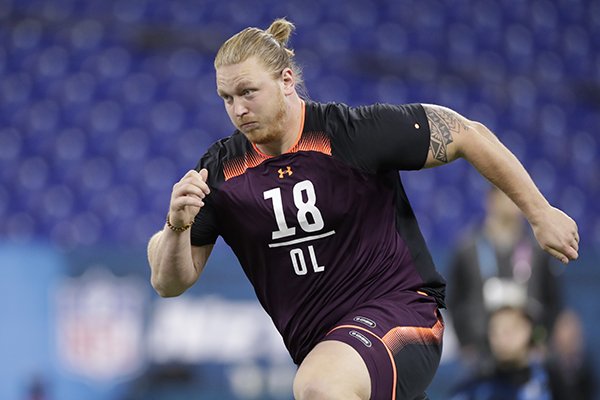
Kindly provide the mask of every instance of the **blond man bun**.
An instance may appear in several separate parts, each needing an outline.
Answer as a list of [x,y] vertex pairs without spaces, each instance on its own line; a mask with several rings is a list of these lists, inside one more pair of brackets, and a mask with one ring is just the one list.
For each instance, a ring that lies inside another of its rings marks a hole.
[[295,76],[297,91],[301,94],[305,93],[301,70],[295,62],[293,49],[287,47],[291,35],[295,28],[294,24],[284,18],[278,18],[272,22],[267,30],[263,30],[253,27],[249,27],[239,32],[227,40],[218,51],[214,63],[215,70],[222,66],[241,63],[252,57],[256,57],[274,76],[278,76],[286,68],[290,68]]
[[294,51],[286,47],[288,43],[290,37],[292,33],[295,29],[295,25],[291,22],[284,18],[280,18],[273,21],[273,22],[266,31],[267,33],[271,34],[276,41],[293,55]]

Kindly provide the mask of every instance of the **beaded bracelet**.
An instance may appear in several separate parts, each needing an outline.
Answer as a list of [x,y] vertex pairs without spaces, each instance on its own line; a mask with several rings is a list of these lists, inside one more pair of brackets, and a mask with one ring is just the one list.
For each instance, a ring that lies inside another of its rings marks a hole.
[[183,226],[178,227],[171,224],[169,218],[169,212],[166,217],[166,223],[169,228],[173,231],[179,233],[183,232],[190,228],[194,222],[194,221],[191,222]]

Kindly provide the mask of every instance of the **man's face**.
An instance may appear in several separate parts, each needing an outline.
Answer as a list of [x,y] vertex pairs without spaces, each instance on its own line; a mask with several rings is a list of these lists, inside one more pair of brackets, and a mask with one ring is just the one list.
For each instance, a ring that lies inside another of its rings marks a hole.
[[529,349],[532,332],[532,327],[530,322],[519,311],[507,309],[494,313],[489,322],[489,339],[491,350],[494,356],[499,362],[512,364],[520,361],[526,359]]
[[247,136],[249,140],[256,144],[265,144],[281,138],[283,134],[283,122],[287,114],[286,104],[284,100],[282,79],[277,79],[255,58],[251,58],[238,64],[227,65],[219,67],[216,72],[217,88],[218,94],[224,101],[226,110],[234,126]]

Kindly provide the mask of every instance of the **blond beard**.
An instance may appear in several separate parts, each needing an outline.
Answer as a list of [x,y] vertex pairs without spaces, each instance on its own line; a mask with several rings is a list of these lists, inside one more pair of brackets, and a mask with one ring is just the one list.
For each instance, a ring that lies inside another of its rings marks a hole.
[[241,131],[252,143],[261,145],[271,143],[281,139],[284,135],[284,122],[288,115],[286,106],[283,95],[279,92],[278,107],[274,117],[269,119],[266,123],[264,123],[258,128],[248,132]]

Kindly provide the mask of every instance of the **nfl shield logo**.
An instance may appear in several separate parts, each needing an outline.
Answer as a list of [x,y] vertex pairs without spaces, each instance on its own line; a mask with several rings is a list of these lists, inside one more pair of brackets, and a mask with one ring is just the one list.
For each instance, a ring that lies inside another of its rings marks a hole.
[[140,278],[134,277],[117,277],[105,268],[91,268],[79,278],[67,278],[57,291],[57,329],[58,353],[62,363],[69,372],[91,380],[104,382],[124,379],[137,372],[142,366],[143,303],[147,292]]

